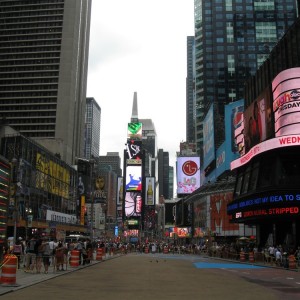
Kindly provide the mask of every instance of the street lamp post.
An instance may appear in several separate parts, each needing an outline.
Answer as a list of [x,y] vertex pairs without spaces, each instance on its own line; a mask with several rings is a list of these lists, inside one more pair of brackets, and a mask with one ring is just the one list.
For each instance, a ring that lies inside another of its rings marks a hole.
[[94,238],[93,232],[94,218],[94,183],[93,179],[94,167],[94,163],[95,163],[94,159],[90,159],[89,161],[90,167],[90,193],[91,205],[91,209],[90,234],[90,238],[92,242]]
[[13,158],[11,162],[12,169],[11,172],[11,191],[13,188],[14,194],[14,200],[13,198],[14,204],[13,217],[14,223],[13,242],[15,244],[17,240],[17,231],[18,215],[18,211],[17,192],[17,184],[16,179],[17,181],[16,175],[17,159],[15,158]]
[[25,209],[26,221],[25,235],[25,239],[27,242],[28,236],[28,228],[29,218],[32,218],[32,209],[30,207],[26,207]]

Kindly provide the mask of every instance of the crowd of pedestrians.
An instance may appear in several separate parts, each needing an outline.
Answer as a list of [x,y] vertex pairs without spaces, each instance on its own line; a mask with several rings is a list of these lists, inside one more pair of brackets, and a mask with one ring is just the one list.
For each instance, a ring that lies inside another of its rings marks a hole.
[[78,250],[79,254],[79,265],[84,265],[91,262],[93,254],[93,246],[89,238],[68,243],[44,237],[34,236],[27,241],[20,237],[19,237],[14,245],[6,249],[4,253],[8,254],[9,253],[17,256],[17,263],[18,269],[24,268],[24,272],[31,273],[43,273],[47,274],[49,272],[49,268],[52,267],[54,271],[63,271],[67,268],[70,258],[70,254],[71,250]]

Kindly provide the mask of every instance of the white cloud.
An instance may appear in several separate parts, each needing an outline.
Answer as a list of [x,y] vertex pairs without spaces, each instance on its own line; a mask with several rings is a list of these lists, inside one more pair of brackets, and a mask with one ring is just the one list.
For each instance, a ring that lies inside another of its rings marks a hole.
[[95,98],[102,110],[100,146],[100,154],[104,155],[108,152],[119,152],[122,158],[126,135],[127,124],[130,120],[132,108],[133,94],[136,90],[138,98],[138,117],[152,119],[156,128],[158,139],[158,147],[170,152],[170,162],[174,166],[176,151],[179,151],[179,142],[185,140],[185,99],[186,61],[186,37],[194,34],[193,21],[194,12],[193,7],[193,0],[114,0],[93,0],[92,11],[88,84],[88,96]]

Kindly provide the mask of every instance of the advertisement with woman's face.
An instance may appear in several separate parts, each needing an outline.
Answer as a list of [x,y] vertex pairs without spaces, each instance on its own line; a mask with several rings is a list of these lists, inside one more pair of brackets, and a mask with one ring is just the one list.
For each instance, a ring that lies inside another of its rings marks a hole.
[[272,133],[271,126],[271,106],[270,101],[269,94],[266,90],[261,97],[257,98],[244,112],[244,135],[245,147],[246,153],[254,146],[271,137]]

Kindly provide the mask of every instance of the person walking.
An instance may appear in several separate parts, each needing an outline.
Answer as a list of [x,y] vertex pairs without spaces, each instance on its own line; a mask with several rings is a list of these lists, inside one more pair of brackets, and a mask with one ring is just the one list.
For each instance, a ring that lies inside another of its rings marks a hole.
[[36,245],[37,241],[36,237],[33,236],[29,241],[27,247],[26,259],[26,263],[25,272],[33,272],[36,265],[36,261],[37,249]]
[[58,271],[64,271],[63,264],[64,266],[64,260],[65,248],[62,243],[63,242],[59,242],[57,248],[55,249],[55,253],[56,269]]
[[42,264],[43,260],[44,246],[43,240],[40,237],[37,241],[36,246],[37,250],[36,257],[36,269],[38,274],[42,273],[41,272]]
[[48,240],[45,238],[43,241],[44,248],[43,255],[43,259],[44,273],[47,274],[48,274],[48,272],[50,264],[50,257],[51,257],[53,253],[53,249],[50,249],[50,246]]
[[20,264],[21,256],[23,252],[22,239],[23,238],[18,238],[14,245],[13,246],[12,252],[16,257],[17,255],[17,259],[18,269],[20,269]]

